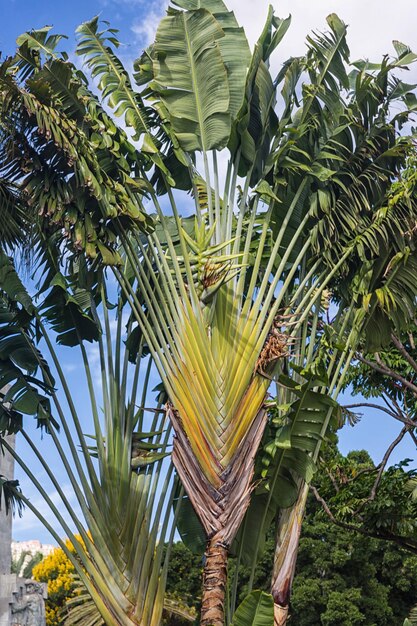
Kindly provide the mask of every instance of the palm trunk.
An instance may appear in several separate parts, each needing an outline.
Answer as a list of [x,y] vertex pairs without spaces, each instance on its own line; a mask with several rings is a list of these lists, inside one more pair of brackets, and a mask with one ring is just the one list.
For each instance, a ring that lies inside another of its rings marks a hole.
[[287,620],[289,608],[288,606],[284,607],[281,606],[275,603],[274,604],[274,626],[285,626],[287,622]]
[[262,436],[266,421],[266,411],[262,408],[257,414],[247,435],[227,468],[220,473],[218,487],[211,484],[202,471],[193,453],[183,429],[177,412],[169,405],[168,414],[175,430],[174,446],[172,458],[185,490],[204,529],[208,538],[203,575],[203,601],[200,626],[224,626],[224,612],[228,554],[229,548],[239,528],[250,502],[250,498],[253,487],[254,460]]
[[306,501],[308,493],[308,485],[304,484],[301,489],[297,502],[294,506],[283,510],[279,522],[274,560],[274,566],[271,589],[271,593],[274,599],[274,626],[285,626],[287,622],[292,585],[295,572],[302,523],[304,515]]
[[203,576],[203,593],[200,626],[224,626],[224,614],[225,594],[227,579],[227,571],[228,549],[218,538],[214,537],[207,543]]

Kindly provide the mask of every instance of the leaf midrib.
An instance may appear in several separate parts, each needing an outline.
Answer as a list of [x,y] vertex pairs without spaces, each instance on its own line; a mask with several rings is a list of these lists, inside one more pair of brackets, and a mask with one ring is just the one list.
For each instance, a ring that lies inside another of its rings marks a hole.
[[201,105],[200,100],[198,96],[198,86],[196,74],[195,64],[192,53],[191,42],[187,28],[188,24],[185,13],[181,16],[183,20],[186,44],[187,50],[187,54],[189,59],[191,71],[191,79],[195,96],[195,99],[200,129],[200,133],[202,144],[202,148],[205,153],[206,151],[206,144],[207,140],[205,131]]
[[[102,44],[100,40],[87,24],[86,29],[90,34],[97,44],[102,53],[108,60],[110,66],[119,82],[117,89],[125,93],[129,102],[130,102],[132,107],[135,111],[143,126],[146,132],[149,133],[148,125],[146,121],[143,117],[141,112],[132,96],[132,91],[126,88],[126,80],[127,76],[122,76],[113,61],[106,49]],[[124,86],[122,90],[120,87],[120,84]]]

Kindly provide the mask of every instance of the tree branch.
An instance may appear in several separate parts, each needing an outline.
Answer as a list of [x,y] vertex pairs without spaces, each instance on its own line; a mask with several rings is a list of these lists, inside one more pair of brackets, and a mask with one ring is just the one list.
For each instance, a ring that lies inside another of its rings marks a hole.
[[341,408],[347,409],[365,407],[373,408],[378,409],[392,417],[397,420],[410,427],[416,427],[415,422],[409,418],[404,416],[403,412],[399,411],[395,412],[391,410],[380,405],[373,403],[363,402],[361,403],[356,403],[345,405]]
[[330,470],[325,466],[325,470],[328,475],[331,482],[336,492],[339,492],[339,485],[338,485],[336,480]]
[[344,482],[345,485],[356,481],[362,475],[376,472],[379,468],[374,466],[375,467],[367,467],[357,472],[352,478],[348,479],[347,478]]
[[358,515],[360,511],[364,508],[364,506],[375,499],[378,487],[382,478],[382,476],[390,456],[393,451],[397,445],[401,442],[405,435],[409,431],[409,427],[405,426],[400,432],[396,438],[390,445],[386,451],[381,462],[378,467],[378,473],[372,488],[370,494],[360,505],[353,515]]
[[373,532],[361,527],[338,520],[331,511],[327,503],[320,495],[317,489],[312,485],[310,485],[310,489],[314,495],[316,499],[321,505],[323,509],[331,521],[337,526],[350,531],[356,532],[362,535],[381,540],[388,540],[417,555],[417,542],[395,535],[386,531]]
[[417,363],[411,356],[399,338],[393,333],[392,332],[391,337],[392,341],[396,347],[402,355],[407,361],[417,374]]
[[380,360],[380,358],[376,356],[378,359],[378,363],[372,362],[358,354],[357,356],[358,360],[365,364],[375,371],[384,375],[385,376],[389,376],[396,380],[400,382],[417,396],[417,386],[412,383],[402,376],[397,373]]

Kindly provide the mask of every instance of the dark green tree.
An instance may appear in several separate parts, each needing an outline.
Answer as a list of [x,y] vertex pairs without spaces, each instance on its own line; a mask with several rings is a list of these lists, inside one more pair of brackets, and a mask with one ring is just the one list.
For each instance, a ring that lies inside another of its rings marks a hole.
[[[402,623],[415,602],[417,591],[414,581],[417,564],[416,502],[412,496],[416,471],[408,469],[409,459],[395,466],[387,467],[390,452],[394,448],[391,443],[380,465],[375,465],[366,450],[351,452],[345,457],[333,446],[327,446],[323,453],[321,478],[312,487],[301,542],[292,605],[294,624],[352,625],[357,624],[394,625]],[[310,601],[312,608],[310,612],[306,610]]]
[[326,475],[320,482],[320,488],[311,488],[317,500],[322,506],[323,512],[334,523],[340,527],[366,536],[391,541],[417,555],[417,502],[413,494],[416,482],[416,469],[408,469],[410,458],[396,465],[385,469],[387,462],[387,452],[382,462],[376,467],[369,458],[368,463],[358,464],[357,460],[349,455],[345,458],[338,454],[329,455],[324,462],[326,466]]
[[202,558],[194,554],[181,542],[177,542],[172,546],[168,569],[167,584],[166,589],[169,594],[177,595],[192,606],[198,606],[201,599],[201,577],[203,565]]
[[407,615],[417,598],[417,558],[391,543],[367,537],[330,524],[324,517],[319,505],[310,497],[302,534],[291,603],[291,623],[295,626],[355,626],[361,624],[368,626],[398,626]]
[[[415,604],[417,596],[417,557],[411,552],[413,545],[410,538],[410,549],[404,550],[398,543],[406,544],[405,532],[413,530],[412,522],[416,519],[415,504],[406,488],[413,474],[404,464],[386,469],[381,477],[376,496],[372,502],[367,502],[367,517],[364,526],[370,534],[382,536],[387,533],[387,540],[381,540],[354,529],[362,530],[358,523],[348,519],[347,511],[358,505],[368,497],[379,469],[365,450],[355,451],[345,457],[330,445],[326,450],[325,460],[327,471],[320,472],[315,483],[315,491],[331,510],[339,525],[330,520],[321,503],[312,492],[308,498],[300,545],[288,624],[292,626],[399,626]],[[169,570],[167,588],[171,594],[191,599],[190,606],[199,607],[199,573],[201,566],[201,557],[194,555],[184,544],[178,543],[174,547]],[[253,587],[269,591],[271,567],[274,553],[274,534],[272,528],[264,552],[258,564]],[[241,602],[247,593],[250,568],[240,565],[238,598]],[[235,559],[231,559],[229,578],[233,578]]]

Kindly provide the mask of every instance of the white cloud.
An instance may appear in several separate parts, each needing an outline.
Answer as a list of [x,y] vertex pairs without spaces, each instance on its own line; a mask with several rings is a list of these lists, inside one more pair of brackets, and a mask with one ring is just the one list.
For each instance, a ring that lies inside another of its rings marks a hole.
[[[276,53],[276,61],[277,65],[288,57],[304,54],[306,36],[313,31],[322,31],[327,29],[326,16],[334,12],[348,25],[348,40],[352,60],[359,58],[368,58],[377,61],[386,53],[393,53],[392,40],[397,39],[413,47],[415,40],[415,25],[417,21],[417,4],[408,0],[397,0],[394,12],[390,3],[382,3],[378,0],[369,0],[365,3],[360,0],[281,0],[225,0],[229,9],[234,11],[238,21],[244,28],[250,44],[254,44],[262,30],[270,3],[274,8],[276,15],[282,18],[292,14],[292,22],[285,38]],[[132,29],[144,47],[152,41],[159,21],[168,5],[167,0],[155,0],[148,5],[149,9],[142,20],[134,22]],[[124,0],[128,2],[139,2],[142,0]]]
[[[306,35],[313,30],[324,30],[326,26],[325,17],[334,11],[342,20],[349,25],[348,38],[353,58],[363,57],[376,58],[387,52],[392,52],[392,39],[398,39],[412,46],[415,40],[415,26],[417,19],[417,4],[408,0],[397,0],[394,12],[391,3],[384,3],[377,0],[369,0],[365,3],[361,0],[295,0],[273,0],[272,4],[278,17],[285,17],[292,14],[292,24],[283,43],[288,56],[302,53]],[[235,14],[238,20],[244,27],[251,44],[255,42],[263,26],[268,11],[269,0],[256,0],[256,11],[252,0],[228,0],[227,5]]]
[[63,366],[64,371],[67,373],[71,373],[78,370],[78,365],[77,365],[74,363],[65,363]]
[[102,373],[100,355],[100,351],[99,347],[97,343],[93,343],[86,346],[87,356],[95,390],[98,396],[102,395],[101,394],[102,386]]
[[143,48],[146,48],[153,41],[158,24],[165,12],[167,4],[164,0],[155,0],[152,4],[152,8],[142,17],[134,22],[131,28],[132,31]]

